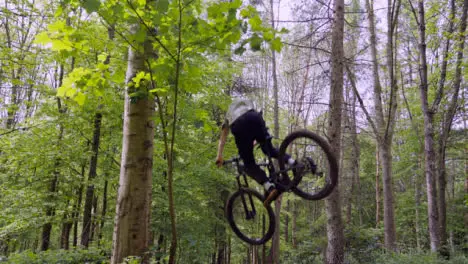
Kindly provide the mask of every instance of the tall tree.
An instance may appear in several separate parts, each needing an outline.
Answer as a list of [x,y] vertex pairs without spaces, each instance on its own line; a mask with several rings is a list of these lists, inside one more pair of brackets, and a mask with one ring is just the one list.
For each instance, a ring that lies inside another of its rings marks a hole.
[[400,0],[392,1],[388,0],[387,17],[387,41],[386,45],[387,55],[387,66],[389,77],[389,89],[390,91],[387,111],[384,111],[383,94],[379,71],[379,61],[377,55],[377,41],[375,25],[374,9],[372,0],[366,0],[366,6],[368,15],[370,38],[370,45],[372,60],[373,88],[373,100],[375,111],[375,119],[372,118],[365,107],[355,85],[354,89],[364,113],[376,137],[378,148],[379,160],[382,170],[384,217],[385,243],[387,249],[396,250],[396,232],[394,210],[394,199],[392,177],[392,142],[395,124],[397,105],[397,91],[398,87],[395,74],[394,49],[395,40],[394,35],[401,3]]
[[[437,172],[438,194],[439,223],[440,229],[440,236],[441,246],[445,246],[447,242],[447,223],[446,219],[447,215],[446,209],[447,205],[445,197],[446,189],[446,152],[448,140],[451,131],[454,118],[460,105],[460,99],[459,97],[462,79],[462,67],[466,38],[468,0],[464,0],[463,2],[458,33],[455,38],[456,55],[455,68],[455,74],[451,88],[447,94],[447,100],[448,106],[442,113],[439,139],[438,140],[438,149],[436,157]],[[448,60],[447,55],[444,55],[438,90],[442,91],[446,89],[444,86],[446,65]],[[451,9],[448,33],[451,34],[454,30],[453,26],[455,18],[456,1],[452,0],[450,2]],[[448,53],[448,49],[450,37],[449,34],[444,53]]]
[[[152,119],[154,111],[154,100],[149,96],[150,84],[143,81],[137,83],[133,80],[139,73],[148,71],[145,60],[154,56],[150,39],[146,36],[142,43],[134,42],[128,51],[128,63],[126,77],[124,120],[121,167],[113,239],[113,245],[111,263],[121,263],[126,256],[141,256],[145,260],[149,242],[150,232],[149,225],[151,201],[154,128]],[[131,33],[136,34],[143,25],[135,24],[131,26]]]
[[[95,187],[93,182],[97,175],[97,166],[100,143],[101,134],[101,130],[102,116],[101,109],[96,109],[96,112],[94,116],[94,120],[93,135],[91,145],[91,151],[90,164],[88,178],[88,185],[86,191],[85,203],[84,207],[83,216],[83,225],[81,239],[81,245],[88,248],[90,241],[91,225],[91,215],[93,201],[97,200],[96,199],[94,189]],[[111,25],[108,29],[108,37],[109,41],[113,41],[115,34],[115,26]],[[109,64],[110,58],[109,54],[103,64]],[[102,109],[102,104],[97,107]],[[105,210],[103,207],[103,211],[105,215]]]
[[[273,134],[274,138],[279,138],[279,105],[278,98],[279,90],[278,85],[277,68],[276,53],[274,49],[271,49],[271,58],[273,87],[273,97],[274,105],[273,110],[274,130]],[[281,203],[282,199],[282,195],[275,200],[274,205],[275,207],[276,227],[275,227],[278,231],[274,233],[272,240],[272,245],[270,253],[270,256],[274,264],[278,264],[280,260],[280,223]],[[270,0],[270,12],[271,28],[275,30],[275,21],[274,4],[273,0]]]
[[420,87],[421,106],[423,111],[424,121],[424,150],[425,164],[424,168],[426,180],[427,195],[428,203],[428,211],[429,229],[431,250],[434,252],[438,250],[440,242],[439,219],[437,204],[437,192],[435,172],[435,158],[434,135],[434,111],[429,107],[428,90],[428,75],[426,53],[426,28],[424,4],[423,0],[418,0],[418,7],[419,51],[419,63]]
[[[344,32],[344,0],[334,0],[334,22],[332,31],[331,74],[330,97],[329,106],[328,135],[332,149],[338,160],[340,159],[341,137],[341,126],[343,103],[343,78],[344,50],[343,46]],[[326,252],[326,263],[332,264],[339,264],[344,262],[344,233],[341,212],[340,191],[337,186],[332,193],[325,200],[327,219],[327,232],[328,242]]]
[[[425,10],[425,5],[423,1],[418,1],[418,6],[417,11],[413,6],[411,0],[409,3],[418,27],[419,37],[419,54],[420,98],[424,119],[424,133],[425,167],[424,172],[426,180],[426,185],[428,204],[429,229],[431,249],[434,252],[444,247],[447,241],[446,228],[446,183],[445,160],[445,152],[447,141],[458,104],[459,84],[461,82],[459,70],[460,64],[463,59],[464,37],[457,39],[457,54],[455,66],[455,77],[451,89],[447,89],[445,85],[448,69],[448,62],[450,58],[449,52],[451,39],[455,28],[454,24],[456,13],[456,1],[450,1],[447,30],[443,33],[446,37],[442,53],[442,63],[440,69],[440,76],[435,91],[435,98],[431,104],[429,93],[431,86],[428,79],[428,62],[426,52],[426,30],[427,26]],[[466,28],[466,4],[464,2],[459,31],[460,36],[463,36]],[[436,149],[435,135],[437,123],[435,119],[439,111],[441,114],[440,133],[438,143],[437,156]],[[443,101],[446,94],[448,95],[445,101],[448,103],[448,107],[442,107],[442,112],[440,105]],[[443,249],[445,255],[448,251]]]
[[[50,238],[52,230],[52,218],[55,214],[55,207],[54,203],[55,199],[55,196],[58,191],[58,187],[60,172],[61,158],[58,153],[53,166],[52,178],[51,176],[48,190],[51,203],[46,206],[46,212],[47,222],[43,226],[42,233],[42,237],[41,250],[44,251],[48,250],[50,245]],[[64,135],[64,128],[63,124],[59,122],[59,128],[57,141],[56,146],[60,149]],[[57,103],[57,108],[60,115],[66,113],[66,108],[62,104],[61,98],[57,97],[56,99]],[[64,72],[64,68],[63,64],[60,64],[59,68],[58,83],[58,87],[60,87],[63,81]]]

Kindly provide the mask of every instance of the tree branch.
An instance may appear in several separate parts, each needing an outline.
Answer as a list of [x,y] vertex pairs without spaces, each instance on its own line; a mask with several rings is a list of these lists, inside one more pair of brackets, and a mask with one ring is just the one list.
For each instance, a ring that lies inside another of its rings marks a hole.
[[379,142],[381,140],[380,135],[369,113],[366,108],[360,95],[358,90],[357,89],[354,77],[354,75],[349,68],[347,64],[345,64],[346,71],[352,87],[355,94],[365,115],[367,120],[372,128],[373,131],[375,135]]

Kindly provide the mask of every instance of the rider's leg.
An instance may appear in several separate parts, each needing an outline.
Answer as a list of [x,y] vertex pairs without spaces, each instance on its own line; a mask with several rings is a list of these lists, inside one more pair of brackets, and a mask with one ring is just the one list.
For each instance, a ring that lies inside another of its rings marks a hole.
[[269,188],[271,184],[264,184],[268,182],[268,178],[265,172],[256,164],[253,152],[254,133],[252,133],[253,128],[251,120],[249,117],[248,113],[247,113],[237,119],[231,126],[231,131],[234,136],[237,148],[240,156],[244,163],[246,173],[267,189]]
[[253,153],[253,146],[252,142],[241,142],[243,141],[236,138],[236,144],[238,148],[240,156],[244,163],[245,171],[246,173],[260,184],[264,186],[265,190],[269,191],[273,184],[269,182],[268,178],[264,170],[263,170],[256,164]]
[[[254,131],[255,133],[255,140],[260,143],[262,150],[264,154],[273,158],[278,159],[279,157],[279,150],[273,146],[271,141],[272,137],[269,133],[264,120],[261,114],[255,112],[250,114],[251,123],[253,124],[252,127],[255,127]],[[285,162],[290,165],[294,164],[294,161],[289,154],[286,153],[284,159]]]

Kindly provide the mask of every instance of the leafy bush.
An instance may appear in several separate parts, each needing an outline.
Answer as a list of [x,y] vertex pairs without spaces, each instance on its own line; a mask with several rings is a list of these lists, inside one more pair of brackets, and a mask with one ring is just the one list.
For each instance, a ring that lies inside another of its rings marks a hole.
[[398,264],[402,263],[409,264],[468,264],[468,258],[465,256],[459,255],[461,256],[453,256],[450,260],[446,260],[439,257],[435,254],[420,252],[422,253],[386,253],[374,254],[375,259],[373,263],[390,264]]
[[26,264],[78,264],[91,263],[95,264],[106,263],[109,258],[107,254],[101,250],[91,248],[87,250],[83,249],[63,250],[64,249],[57,250],[50,250],[42,252],[36,253],[30,251],[26,251],[19,253],[13,254],[6,260],[0,262],[3,263]]
[[346,254],[346,260],[350,263],[379,263],[374,261],[373,253],[378,251],[383,247],[382,243],[383,239],[383,229],[377,228],[370,228],[350,227],[345,230],[345,236],[346,244],[345,248]]
[[282,259],[281,263],[286,264],[304,264],[323,263],[322,252],[321,253],[322,248],[320,243],[315,243],[311,241],[304,241],[300,243],[296,249],[290,249],[286,252],[282,253]]

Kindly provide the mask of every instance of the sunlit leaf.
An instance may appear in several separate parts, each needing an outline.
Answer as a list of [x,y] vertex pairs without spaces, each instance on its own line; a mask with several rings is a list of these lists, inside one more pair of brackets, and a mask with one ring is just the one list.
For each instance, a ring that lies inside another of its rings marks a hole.
[[81,106],[84,104],[86,97],[83,93],[80,92],[79,91],[73,99]]

